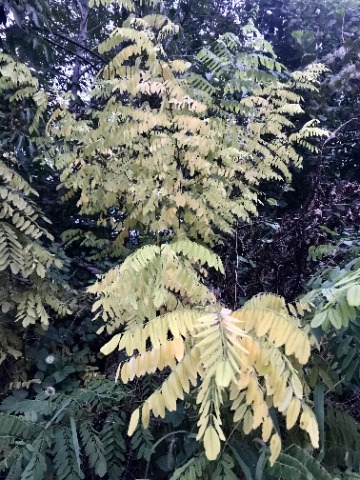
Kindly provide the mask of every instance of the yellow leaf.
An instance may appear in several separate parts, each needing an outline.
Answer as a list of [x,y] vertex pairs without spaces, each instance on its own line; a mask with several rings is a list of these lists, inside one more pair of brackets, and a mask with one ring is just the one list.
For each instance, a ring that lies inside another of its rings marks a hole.
[[276,384],[275,391],[273,395],[273,404],[277,409],[281,403],[285,400],[286,394],[286,378],[282,377],[276,382]]
[[248,332],[254,327],[256,320],[256,316],[254,311],[249,309],[244,308],[242,309],[232,313],[232,317],[234,317],[243,322],[241,326],[244,330]]
[[259,352],[259,347],[256,341],[248,337],[244,337],[242,341],[242,346],[246,349],[247,353],[247,356],[249,364],[254,364]]
[[360,306],[360,285],[356,284],[355,284],[348,289],[347,294],[347,301],[349,305],[349,306],[353,306],[356,307]]
[[246,403],[243,403],[238,407],[234,413],[233,421],[235,422],[239,422],[244,416],[248,407]]
[[[210,325],[217,325],[218,314],[216,313],[209,313],[198,318],[197,321],[198,322],[208,326],[206,327],[210,329]],[[205,330],[202,334],[202,336],[206,336],[206,332]],[[200,333],[196,335],[201,337],[201,333]]]
[[291,384],[293,388],[295,395],[300,399],[302,398],[303,394],[303,387],[299,378],[296,374],[293,374],[291,378]]
[[177,361],[180,362],[182,359],[184,355],[185,350],[184,347],[184,342],[182,338],[181,337],[179,338],[175,338],[172,343],[173,343],[173,349],[174,355]]
[[[157,393],[157,398],[158,416],[160,416],[162,418],[166,417],[165,416],[165,402],[162,394],[161,394],[159,390]],[[155,401],[155,397],[152,405],[154,406]]]
[[127,363],[128,363],[128,368],[127,373],[128,371],[128,377],[131,382],[135,377],[136,373],[135,369],[136,365],[136,357],[132,357]]
[[132,414],[130,420],[127,434],[130,436],[132,436],[135,431],[139,421],[140,411],[138,407]]
[[184,396],[182,387],[180,381],[176,371],[175,373],[174,370],[170,376],[169,376],[167,380],[177,398],[183,400]]
[[252,429],[254,430],[256,429],[263,423],[264,419],[268,414],[268,408],[265,402],[260,403],[255,409],[254,408]]
[[279,347],[285,344],[288,340],[293,331],[294,327],[293,326],[289,321],[288,323],[286,323],[285,327],[281,329],[276,337],[273,342],[276,347]]
[[249,406],[254,400],[256,395],[257,387],[257,380],[253,377],[251,377],[247,390],[246,397],[246,402]]
[[247,387],[249,384],[251,377],[251,373],[250,369],[248,369],[241,372],[240,378],[238,382],[238,389],[241,390]]
[[229,362],[227,361],[221,361],[216,370],[215,377],[216,384],[220,387],[222,387],[227,388],[233,378],[233,373],[232,368]]
[[251,432],[253,424],[253,416],[250,409],[248,409],[244,417],[243,424],[243,430],[245,434],[246,435],[247,435]]
[[274,342],[277,337],[282,334],[283,328],[282,322],[283,324],[283,322],[281,318],[277,316],[272,323],[272,324],[270,328],[268,336],[268,340],[271,342]]
[[281,440],[278,434],[275,433],[271,438],[270,445],[270,450],[271,454],[269,460],[271,466],[272,466],[279,455],[281,450]]
[[295,353],[296,356],[300,364],[305,365],[308,361],[310,356],[311,350],[310,346],[310,342],[307,336],[308,335],[303,334],[302,337],[303,337],[301,345]]
[[293,397],[289,404],[289,405],[286,411],[286,426],[288,430],[292,428],[297,420],[300,413],[300,407],[301,405],[299,399],[295,397]]
[[161,390],[163,400],[164,398],[165,407],[170,411],[175,411],[176,409],[176,402],[177,398],[170,386],[168,380],[166,380],[163,384]]
[[184,207],[186,203],[186,197],[183,195],[178,191],[174,197],[175,202],[178,207]]
[[302,414],[300,420],[300,426],[303,430],[307,431],[310,437],[311,442],[315,449],[319,447],[319,435],[318,424],[316,418],[314,414],[308,407],[304,406]]
[[291,314],[295,317],[297,317],[297,312],[295,308],[292,304],[288,304],[287,306],[289,311],[290,311]]
[[206,416],[205,418],[202,416],[197,424],[197,426],[199,426],[200,427],[196,437],[197,442],[198,441],[202,439],[203,437],[208,424],[208,419]]
[[278,407],[279,412],[284,412],[288,407],[291,401],[293,393],[293,388],[289,386],[289,387],[286,388],[286,392],[285,396],[283,400]]
[[304,310],[303,306],[300,302],[296,304],[297,310],[299,314],[300,317],[301,315],[301,318],[304,314]]
[[204,444],[206,457],[211,461],[216,460],[217,457],[220,452],[220,442],[219,437],[214,427],[212,426],[208,426],[205,432],[204,439]]
[[114,351],[117,347],[119,344],[121,336],[121,334],[118,334],[116,335],[100,349],[100,352],[104,355],[108,355]]
[[185,365],[182,363],[177,367],[177,371],[178,377],[180,381],[181,385],[182,388],[185,393],[189,393],[190,390],[189,379]]
[[299,337],[300,332],[297,330],[295,330],[290,336],[287,341],[285,347],[285,352],[287,356],[291,355],[295,352],[297,347],[298,347],[299,341],[300,340]]
[[145,429],[148,428],[150,415],[150,406],[149,402],[145,401],[142,408],[142,422],[143,426]]
[[128,362],[124,363],[121,369],[121,378],[122,382],[126,384],[129,380],[128,367]]
[[[238,373],[240,371],[241,367],[241,360],[235,349],[229,344],[228,347],[227,357],[228,361],[230,364],[233,371],[234,372]],[[233,376],[234,378],[234,374],[233,372]]]
[[274,312],[269,312],[265,311],[262,315],[258,321],[255,328],[256,328],[256,334],[260,337],[264,336],[268,331],[270,328],[275,317],[273,313]]
[[214,426],[218,435],[220,440],[225,441],[226,441],[226,438],[220,425],[222,422],[217,417],[213,417]]
[[273,423],[270,416],[269,416],[265,418],[265,419],[262,426],[262,438],[264,442],[267,442],[270,437],[273,427]]

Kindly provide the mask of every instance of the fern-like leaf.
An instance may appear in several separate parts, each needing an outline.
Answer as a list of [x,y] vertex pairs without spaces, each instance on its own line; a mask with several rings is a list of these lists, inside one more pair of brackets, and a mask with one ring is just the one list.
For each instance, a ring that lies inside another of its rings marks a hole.
[[95,471],[97,475],[101,478],[105,476],[107,472],[107,466],[104,449],[104,445],[95,431],[92,425],[88,423],[82,423],[80,426],[80,430],[81,440],[84,447],[85,453],[90,465]]

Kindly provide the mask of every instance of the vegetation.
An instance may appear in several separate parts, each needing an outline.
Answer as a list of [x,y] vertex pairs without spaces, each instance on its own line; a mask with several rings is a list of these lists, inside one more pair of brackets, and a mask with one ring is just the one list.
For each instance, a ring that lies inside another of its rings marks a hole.
[[66,8],[56,0],[0,1],[0,287],[0,477],[8,480],[75,479],[136,479],[273,480],[282,478],[340,480],[360,479],[359,426],[360,305],[358,136],[359,72],[359,9],[355,0],[322,0],[315,7],[311,1],[204,2],[80,0],[67,1]]

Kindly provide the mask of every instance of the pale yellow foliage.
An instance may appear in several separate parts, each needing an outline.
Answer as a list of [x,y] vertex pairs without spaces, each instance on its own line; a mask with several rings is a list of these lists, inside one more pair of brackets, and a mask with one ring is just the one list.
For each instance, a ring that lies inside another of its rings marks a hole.
[[[281,450],[281,440],[274,428],[269,412],[271,406],[285,417],[290,428],[302,412],[302,424],[315,447],[317,426],[307,409],[301,368],[308,360],[310,353],[309,335],[301,326],[301,307],[286,305],[284,300],[274,295],[256,296],[235,313],[222,308],[202,280],[204,266],[223,271],[220,259],[203,245],[212,245],[231,232],[236,221],[245,221],[257,213],[258,185],[265,180],[290,180],[290,165],[301,167],[302,159],[295,147],[299,144],[314,150],[310,138],[328,134],[310,122],[297,131],[290,118],[302,113],[301,98],[294,88],[314,88],[323,69],[316,65],[283,81],[273,71],[282,69],[269,45],[254,27],[248,26],[244,31],[246,47],[251,53],[245,53],[240,40],[232,34],[223,35],[213,51],[204,50],[197,56],[214,78],[214,83],[193,73],[189,63],[167,59],[163,40],[177,32],[177,26],[161,15],[151,15],[142,19],[130,18],[99,47],[102,54],[118,50],[95,83],[91,95],[104,106],[82,118],[74,118],[64,104],[51,117],[49,130],[55,141],[54,160],[62,170],[62,186],[68,190],[68,198],[77,194],[81,214],[97,215],[99,224],[117,232],[109,251],[114,256],[122,256],[124,242],[132,231],[147,235],[152,244],[138,249],[123,262],[99,278],[88,290],[98,296],[93,309],[104,320],[107,333],[121,332],[102,348],[104,355],[118,348],[126,352],[128,359],[118,369],[116,377],[124,382],[168,368],[169,376],[132,416],[129,432],[133,432],[140,419],[144,427],[148,426],[151,415],[165,417],[166,410],[175,411],[177,400],[195,389],[199,414],[197,440],[203,440],[207,458],[215,460],[225,439],[220,410],[226,396],[230,398],[234,420],[245,433],[261,427],[263,442],[270,441],[271,461],[275,460]],[[125,48],[116,49],[125,40],[131,40]],[[61,141],[61,152],[56,149],[56,139]]]
[[[314,448],[318,447],[318,426],[314,415],[305,402],[303,381],[298,368],[309,359],[302,351],[310,352],[310,339],[302,329],[298,319],[290,315],[283,298],[272,295],[260,295],[247,302],[242,309],[234,312],[214,306],[203,312],[192,310],[177,311],[149,319],[145,325],[131,325],[122,335],[118,334],[102,349],[103,353],[109,353],[119,345],[127,350],[130,359],[121,365],[121,378],[124,383],[146,374],[169,367],[171,372],[160,388],[154,392],[132,418],[130,433],[136,427],[142,410],[142,424],[146,429],[151,415],[164,417],[166,411],[176,411],[176,402],[200,383],[196,399],[199,405],[198,440],[203,440],[207,458],[214,460],[220,451],[220,442],[225,440],[220,410],[226,389],[232,403],[233,419],[237,425],[241,425],[245,435],[261,426],[263,442],[270,440],[271,463],[277,458],[281,448],[281,440],[274,428],[269,412],[269,407],[273,406],[285,417],[288,430],[293,427],[301,414],[300,425],[309,435]],[[293,337],[291,354],[286,355],[286,339]],[[173,339],[168,339],[167,332],[171,333]],[[151,348],[146,348],[147,341],[151,344]],[[272,325],[277,325],[275,333]]]
[[[260,49],[270,47],[257,32],[250,46],[255,54],[244,54],[239,39],[228,34],[223,37],[214,52],[202,51],[198,58],[210,71],[233,67],[233,74],[218,93],[204,78],[192,74],[190,64],[181,60],[167,60],[163,47],[163,39],[176,33],[177,27],[162,15],[150,15],[141,19],[131,18],[98,47],[101,53],[112,52],[123,40],[132,42],[113,57],[93,87],[91,94],[105,105],[100,111],[92,110],[91,117],[77,119],[63,106],[54,112],[49,125],[52,138],[61,140],[61,150],[54,148],[55,164],[62,169],[62,186],[68,190],[67,198],[79,193],[78,205],[82,214],[98,215],[100,224],[116,228],[118,235],[111,249],[114,254],[121,253],[124,241],[132,230],[144,230],[153,234],[170,231],[212,245],[221,238],[217,232],[230,233],[237,219],[246,220],[257,213],[258,194],[256,189],[261,181],[271,179],[290,180],[289,165],[301,166],[302,159],[294,147],[299,143],[313,149],[310,138],[327,134],[310,122],[291,135],[287,132],[295,127],[289,118],[302,112],[300,95],[294,92],[294,77],[283,83],[270,70],[283,68],[271,56],[271,49],[262,53]],[[321,72],[309,70],[296,78],[296,82],[316,82]],[[240,101],[229,98],[232,93],[242,94]]]

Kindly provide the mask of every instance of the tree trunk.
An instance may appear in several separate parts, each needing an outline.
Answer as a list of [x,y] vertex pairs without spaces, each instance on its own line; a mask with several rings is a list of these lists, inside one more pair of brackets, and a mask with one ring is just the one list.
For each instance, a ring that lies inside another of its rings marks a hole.
[[[85,47],[87,42],[88,34],[88,18],[90,10],[89,4],[89,0],[75,0],[80,14],[80,19],[79,30],[77,40],[78,44],[81,45],[76,47],[76,55],[81,56],[82,52],[83,53],[81,46]],[[81,64],[80,60],[77,56],[75,59],[75,63],[72,74],[71,91],[74,97],[72,101],[71,110],[74,111],[79,103],[80,82],[81,74]]]

